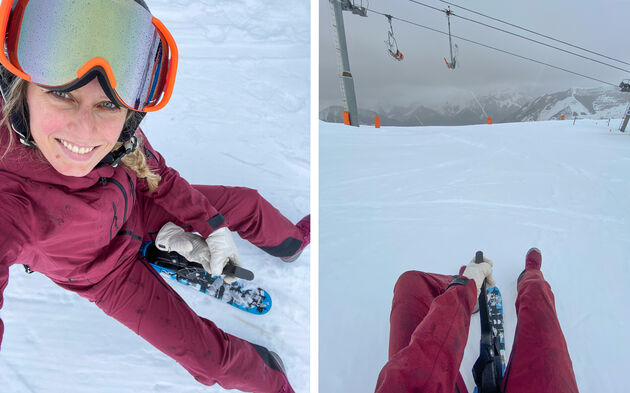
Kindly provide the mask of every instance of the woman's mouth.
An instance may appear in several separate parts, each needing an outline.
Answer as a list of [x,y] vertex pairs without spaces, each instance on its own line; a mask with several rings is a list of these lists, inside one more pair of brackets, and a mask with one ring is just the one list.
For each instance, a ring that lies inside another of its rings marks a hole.
[[96,146],[86,147],[80,147],[62,139],[57,139],[65,148],[74,153],[77,154],[83,155],[88,153],[92,151],[95,147]]

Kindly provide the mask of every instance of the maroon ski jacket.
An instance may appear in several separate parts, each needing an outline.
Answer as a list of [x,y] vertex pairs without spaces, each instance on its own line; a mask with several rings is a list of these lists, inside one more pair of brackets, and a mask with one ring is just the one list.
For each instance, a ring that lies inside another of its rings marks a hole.
[[[144,140],[144,149],[149,167],[156,169],[162,178],[157,190],[151,193],[145,180],[137,178],[135,172],[121,165],[114,168],[108,165],[96,168],[84,177],[68,177],[57,172],[37,150],[16,142],[11,150],[0,162],[0,308],[3,302],[2,293],[7,286],[9,266],[13,264],[28,264],[32,270],[42,273],[64,288],[74,290],[97,283],[122,264],[129,263],[136,259],[144,234],[142,210],[149,204],[155,204],[176,218],[176,224],[189,227],[205,237],[218,228],[225,225],[224,220],[203,194],[196,190],[173,169],[167,166],[162,156],[152,148],[140,130],[136,134]],[[0,131],[0,146],[7,146],[9,131],[3,127]],[[0,345],[4,328],[0,319]]]

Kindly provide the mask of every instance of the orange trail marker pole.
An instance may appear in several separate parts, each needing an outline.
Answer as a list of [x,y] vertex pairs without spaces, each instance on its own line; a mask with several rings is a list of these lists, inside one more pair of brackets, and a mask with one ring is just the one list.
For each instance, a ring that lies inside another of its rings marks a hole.
[[487,119],[487,124],[492,124],[492,119],[493,118],[489,117]]
[[344,111],[343,114],[343,118],[345,126],[346,125],[351,125],[350,119],[350,115],[348,111]]
[[380,116],[375,116],[375,128],[380,128],[381,124],[380,120]]

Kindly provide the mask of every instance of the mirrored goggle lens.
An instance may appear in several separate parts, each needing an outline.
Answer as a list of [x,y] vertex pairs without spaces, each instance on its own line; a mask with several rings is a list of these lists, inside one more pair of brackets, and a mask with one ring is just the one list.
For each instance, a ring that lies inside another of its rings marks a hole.
[[58,87],[71,83],[95,66],[101,66],[108,76],[109,81],[117,96],[126,106],[138,110],[155,103],[162,93],[159,89],[166,73],[168,48],[163,42],[152,21],[153,17],[148,11],[133,1],[127,0],[91,1],[62,0],[19,0],[15,6],[9,30],[9,40],[14,37],[13,45],[9,44],[9,55],[11,62],[17,65],[30,76],[32,82],[49,87]]

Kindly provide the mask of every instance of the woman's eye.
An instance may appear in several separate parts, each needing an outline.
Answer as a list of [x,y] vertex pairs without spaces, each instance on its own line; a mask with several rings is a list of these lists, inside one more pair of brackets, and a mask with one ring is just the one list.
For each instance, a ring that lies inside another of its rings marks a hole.
[[116,104],[110,101],[106,101],[101,104],[105,109],[112,110],[118,110],[120,107]]
[[58,98],[65,99],[69,99],[70,97],[68,93],[64,92],[54,91],[50,91],[49,93],[54,96]]

